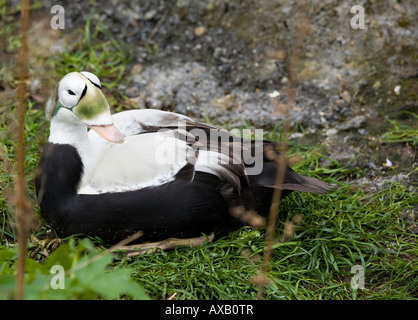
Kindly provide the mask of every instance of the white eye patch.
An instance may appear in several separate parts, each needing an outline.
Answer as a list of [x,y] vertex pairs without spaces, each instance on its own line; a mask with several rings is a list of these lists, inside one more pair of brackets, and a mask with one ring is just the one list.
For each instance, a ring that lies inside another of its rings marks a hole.
[[67,108],[72,108],[76,106],[83,95],[86,88],[86,83],[78,76],[74,74],[69,74],[63,78],[60,82],[58,86],[58,98],[62,105]]
[[101,88],[101,84],[99,78],[95,75],[92,73],[85,71],[79,72],[82,74],[88,79],[96,86],[99,88]]

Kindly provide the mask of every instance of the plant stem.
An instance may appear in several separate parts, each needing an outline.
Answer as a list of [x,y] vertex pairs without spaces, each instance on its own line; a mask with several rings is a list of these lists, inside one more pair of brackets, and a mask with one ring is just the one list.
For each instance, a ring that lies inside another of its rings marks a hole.
[[26,197],[25,162],[24,138],[25,122],[26,81],[27,77],[28,50],[27,35],[29,27],[29,14],[30,0],[22,0],[21,19],[21,46],[19,56],[19,63],[20,69],[19,84],[17,90],[18,103],[17,108],[18,123],[17,146],[17,179],[15,187],[16,191],[17,199],[16,209],[19,228],[18,237],[19,248],[17,265],[16,286],[16,299],[21,300],[24,298],[24,276],[27,245],[27,240],[31,223],[32,213]]

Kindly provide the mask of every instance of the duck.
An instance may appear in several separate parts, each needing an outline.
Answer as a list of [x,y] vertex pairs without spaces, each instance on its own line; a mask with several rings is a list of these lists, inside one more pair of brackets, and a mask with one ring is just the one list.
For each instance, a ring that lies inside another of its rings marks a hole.
[[[99,238],[109,244],[115,244],[140,231],[142,235],[133,243],[150,243],[171,239],[170,243],[182,244],[187,239],[198,239],[215,231],[249,223],[231,213],[238,207],[256,212],[262,216],[268,214],[274,189],[278,187],[276,183],[278,164],[268,153],[272,151],[279,154],[277,142],[242,136],[219,126],[195,121],[186,115],[154,109],[135,109],[112,114],[98,77],[90,71],[69,72],[57,84],[46,104],[45,114],[50,123],[49,137],[43,149],[36,177],[36,193],[42,217],[58,236],[84,235]],[[332,189],[331,185],[319,179],[297,174],[287,163],[281,188],[284,196],[294,191],[320,193],[327,193]]]

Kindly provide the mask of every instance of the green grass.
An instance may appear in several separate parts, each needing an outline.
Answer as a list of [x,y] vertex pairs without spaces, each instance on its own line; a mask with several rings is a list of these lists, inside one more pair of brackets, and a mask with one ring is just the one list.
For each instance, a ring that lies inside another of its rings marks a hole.
[[404,125],[398,121],[389,119],[386,120],[392,125],[392,128],[384,134],[382,138],[382,142],[395,143],[412,143],[413,147],[418,145],[418,128],[417,124],[418,119],[418,115],[411,112],[403,112],[408,116],[410,116],[412,121],[416,124],[413,126]]
[[[125,74],[126,68],[132,57],[132,50],[124,44],[119,42],[112,36],[110,36],[105,23],[99,20],[93,26],[92,19],[93,13],[90,13],[85,26],[80,35],[81,41],[69,46],[59,57],[56,66],[56,72],[61,76],[74,71],[91,71],[101,79],[102,87],[112,89],[116,88]],[[97,39],[105,39],[102,41],[97,41]]]
[[[402,184],[395,183],[373,195],[360,188],[345,184],[332,194],[320,195],[293,193],[282,202],[276,239],[280,239],[284,223],[296,214],[303,215],[302,223],[299,227],[294,238],[284,242],[277,240],[274,246],[274,255],[270,266],[269,281],[266,291],[266,299],[399,299],[416,298],[418,293],[418,249],[416,245],[417,236],[406,231],[406,226],[401,216],[404,209],[412,206],[413,197]],[[244,227],[203,247],[177,250],[173,252],[162,252],[155,255],[121,259],[120,264],[133,266],[136,271],[132,274],[154,299],[164,299],[174,294],[179,299],[254,299],[257,295],[257,287],[251,283],[251,277],[257,274],[261,267],[260,260],[265,248],[265,235],[263,230],[254,230],[249,227]],[[365,289],[352,290],[350,282],[352,276],[350,272],[353,265],[361,265],[365,271]]]
[[[332,158],[327,166],[321,166],[321,159],[329,159],[326,145],[309,146],[292,144],[289,154],[302,160],[293,167],[300,173],[316,177],[339,185],[339,189],[326,195],[318,195],[295,192],[282,201],[277,225],[273,256],[269,269],[266,299],[418,299],[418,256],[417,235],[407,215],[414,217],[417,203],[416,186],[406,186],[401,182],[389,181],[376,190],[350,182],[363,175],[360,168],[342,164]],[[256,299],[259,290],[253,279],[260,271],[265,247],[265,231],[244,227],[229,233],[219,234],[214,242],[197,248],[186,248],[144,256],[128,257],[121,254],[114,255],[114,260],[107,259],[106,266],[93,264],[89,270],[93,273],[124,271],[129,270],[131,279],[144,288],[148,296],[155,299]],[[91,17],[80,35],[80,43],[68,46],[64,53],[51,58],[58,69],[42,77],[58,79],[67,72],[78,70],[90,70],[99,76],[114,109],[121,110],[126,98],[116,89],[124,80],[131,54],[123,44],[108,36],[104,25]],[[0,290],[10,287],[14,270],[16,234],[13,203],[13,176],[15,168],[15,147],[13,130],[15,101],[2,107],[0,117],[0,152],[1,156],[0,177],[0,256],[8,258],[0,263],[0,274],[10,282],[0,281]],[[29,240],[29,252],[28,283],[37,284],[38,291],[30,293],[33,298],[52,297],[51,288],[40,285],[42,280],[48,282],[50,275],[40,262],[74,265],[86,258],[105,250],[106,245],[94,238],[95,250],[88,242],[71,239],[65,239],[60,252],[52,256],[53,247],[40,248],[40,244]],[[26,118],[26,175],[28,183],[28,197],[37,213],[34,178],[41,151],[48,135],[48,124],[45,119],[42,104],[29,97]],[[399,122],[392,122],[383,142],[403,143],[407,142],[416,144],[416,129],[402,126]],[[85,284],[86,295],[81,294],[82,274],[79,281],[71,280],[74,285],[58,298],[109,298]],[[356,265],[363,266],[365,273],[365,289],[352,290],[350,283],[352,277],[351,268]],[[284,226],[296,216],[304,217],[293,236],[283,241]],[[16,85],[16,76],[7,67],[0,77],[1,86]],[[43,224],[32,233],[40,239],[53,236],[48,226]],[[266,138],[277,139],[282,136],[281,125],[266,133]],[[121,292],[116,290],[113,298]],[[45,255],[52,255],[50,261]]]

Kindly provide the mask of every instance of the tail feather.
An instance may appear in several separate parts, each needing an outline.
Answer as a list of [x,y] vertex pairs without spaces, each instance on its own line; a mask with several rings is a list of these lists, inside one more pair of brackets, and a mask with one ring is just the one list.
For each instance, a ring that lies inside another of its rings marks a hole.
[[333,189],[333,188],[330,184],[326,183],[321,180],[315,178],[304,176],[299,176],[301,177],[303,181],[301,184],[297,183],[298,184],[292,183],[284,183],[283,185],[283,189],[288,190],[316,193],[323,194],[327,193]]
[[[319,179],[311,177],[299,175],[294,170],[289,167],[287,167],[282,188],[284,190],[307,192],[318,193],[323,194],[333,190],[333,186]],[[258,175],[249,177],[250,185],[271,188],[277,188],[276,180],[277,176],[277,164],[273,162],[264,162],[263,167],[263,171]]]

